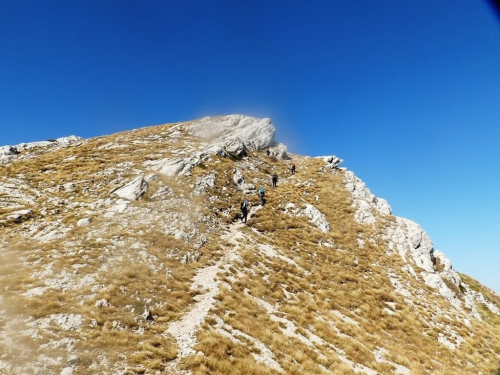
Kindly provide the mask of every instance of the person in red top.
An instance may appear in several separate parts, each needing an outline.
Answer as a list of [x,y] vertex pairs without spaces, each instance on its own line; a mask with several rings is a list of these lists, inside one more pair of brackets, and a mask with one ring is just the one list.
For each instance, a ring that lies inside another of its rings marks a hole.
[[295,174],[295,167],[296,169],[295,164],[292,163],[291,167],[291,171],[292,175]]

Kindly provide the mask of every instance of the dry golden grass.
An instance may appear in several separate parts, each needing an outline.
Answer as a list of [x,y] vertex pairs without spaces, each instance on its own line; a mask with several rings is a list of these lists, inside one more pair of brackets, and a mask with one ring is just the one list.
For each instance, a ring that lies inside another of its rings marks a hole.
[[[108,198],[110,191],[136,176],[145,161],[173,157],[172,149],[182,150],[197,143],[176,124],[168,124],[86,140],[80,145],[53,151],[26,151],[20,160],[0,167],[1,179],[21,178],[25,191],[44,190],[33,209],[34,216],[29,223],[38,223],[41,228],[55,224],[68,228],[67,237],[43,243],[32,241],[21,223],[1,223],[11,247],[9,257],[0,259],[0,295],[11,307],[12,311],[35,319],[49,317],[53,314],[80,314],[85,322],[81,331],[63,332],[55,325],[36,340],[23,336],[18,339],[33,353],[59,355],[56,350],[37,348],[65,336],[74,338],[80,359],[78,374],[106,372],[105,364],[95,359],[104,356],[112,368],[129,368],[131,373],[151,373],[164,371],[166,364],[177,356],[177,344],[165,334],[171,321],[180,319],[193,304],[199,292],[189,289],[196,271],[219,260],[228,246],[220,238],[224,228],[239,219],[239,202],[245,197],[232,180],[233,170],[240,169],[247,182],[266,188],[266,205],[255,213],[241,230],[244,235],[239,248],[240,260],[221,272],[220,278],[226,284],[220,290],[211,314],[198,334],[197,355],[182,360],[180,365],[196,374],[278,374],[254,358],[261,354],[253,342],[239,336],[231,338],[221,334],[215,314],[226,324],[265,345],[287,374],[353,374],[352,368],[341,360],[339,353],[382,374],[393,372],[394,364],[406,366],[414,374],[493,373],[498,367],[500,318],[482,306],[478,307],[484,321],[471,320],[472,328],[457,322],[456,312],[432,289],[409,276],[404,281],[407,288],[421,291],[422,299],[410,304],[395,291],[386,274],[388,269],[400,269],[405,264],[397,254],[389,255],[382,234],[394,221],[393,216],[381,217],[375,226],[355,222],[352,198],[343,185],[343,172],[327,170],[320,159],[294,157],[297,173],[291,176],[286,162],[267,157],[263,152],[252,152],[247,159],[213,157],[195,167],[189,176],[170,178],[158,176],[143,199],[130,205],[154,216],[168,209],[159,198],[151,198],[160,188],[169,187],[169,196],[188,198],[190,203],[185,208],[191,221],[204,214],[213,221],[197,225],[207,237],[198,262],[183,263],[178,261],[194,247],[165,233],[161,224],[153,221],[138,222],[140,216],[130,215],[131,225],[118,218],[96,217],[90,227],[76,227],[76,222],[86,215],[89,203]],[[331,228],[329,233],[323,233],[306,219],[286,214],[285,205],[290,201],[300,208],[306,203],[314,205],[326,216]],[[55,285],[47,289],[41,298],[27,298],[26,292],[65,275],[77,280],[91,274],[96,280],[93,285],[78,284],[65,288]],[[192,197],[192,185],[196,179],[211,173],[216,175],[216,185],[206,196]],[[438,334],[445,334],[448,327],[465,339],[453,353],[437,342]],[[499,298],[474,280],[462,275],[464,282],[500,306]],[[377,363],[372,354],[378,346],[389,351],[385,359],[393,363]],[[258,245],[271,246],[280,257],[266,255]],[[270,175],[276,171],[279,177],[277,190],[270,186]],[[146,307],[154,316],[154,321],[146,321],[140,317]],[[55,187],[75,181],[74,192]],[[98,308],[95,302],[105,298],[111,306]],[[15,358],[14,352],[0,344],[7,358]],[[181,132],[182,138],[170,137],[173,128]],[[0,208],[0,218],[11,212],[9,208]],[[256,195],[248,196],[254,206],[259,203]],[[335,311],[359,323],[354,324],[337,315]],[[82,203],[69,209],[67,201]],[[126,147],[111,149],[110,142]],[[248,161],[256,168],[244,168]],[[0,319],[0,331],[7,324]],[[195,213],[192,207],[200,207],[200,213]],[[264,306],[271,306],[273,313],[268,312]],[[41,206],[47,211],[42,217]]]

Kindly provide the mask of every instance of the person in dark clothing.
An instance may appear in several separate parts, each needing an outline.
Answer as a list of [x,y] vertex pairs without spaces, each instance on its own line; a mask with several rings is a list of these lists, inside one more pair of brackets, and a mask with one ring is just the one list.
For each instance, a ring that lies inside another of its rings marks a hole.
[[247,222],[247,218],[249,206],[249,202],[248,200],[244,200],[241,204],[242,217],[241,221],[245,223]]
[[270,156],[270,151],[268,148],[266,151],[266,155],[269,156]]
[[275,172],[272,176],[272,185],[275,189],[277,186],[277,180],[278,178],[276,173]]
[[291,167],[291,174],[294,175],[295,173],[295,168],[296,170],[295,164],[292,164]]

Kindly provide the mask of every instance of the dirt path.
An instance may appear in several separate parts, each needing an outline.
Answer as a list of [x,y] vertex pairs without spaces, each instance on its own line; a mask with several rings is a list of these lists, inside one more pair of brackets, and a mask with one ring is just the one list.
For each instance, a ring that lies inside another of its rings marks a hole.
[[221,266],[233,263],[238,257],[238,241],[243,235],[239,229],[245,225],[239,222],[229,225],[228,231],[221,238],[221,242],[230,244],[224,248],[224,253],[220,260],[214,265],[203,268],[199,270],[193,280],[191,289],[200,290],[200,294],[195,297],[196,302],[192,307],[181,319],[170,324],[166,332],[172,335],[176,340],[179,348],[177,358],[169,363],[166,369],[168,374],[177,375],[185,375],[190,373],[178,369],[179,361],[183,358],[195,354],[195,350],[193,349],[197,342],[196,334],[199,327],[207,317],[209,311],[213,306],[215,302],[215,297],[219,291],[220,280],[218,278],[218,273],[222,271]]

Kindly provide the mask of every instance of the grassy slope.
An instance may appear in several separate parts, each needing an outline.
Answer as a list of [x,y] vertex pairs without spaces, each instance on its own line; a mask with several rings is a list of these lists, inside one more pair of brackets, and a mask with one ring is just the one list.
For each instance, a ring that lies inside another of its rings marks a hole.
[[[161,223],[129,214],[128,219],[96,217],[90,228],[75,227],[76,221],[87,214],[89,207],[83,205],[66,208],[57,201],[88,203],[107,198],[110,190],[137,174],[145,160],[172,156],[170,150],[187,146],[168,137],[169,124],[90,140],[78,146],[39,155],[0,168],[1,178],[21,178],[28,190],[41,190],[76,180],[76,192],[45,191],[31,208],[35,214],[30,224],[37,223],[42,227],[53,223],[70,228],[66,237],[46,243],[31,240],[23,224],[3,223],[2,232],[6,244],[0,269],[0,294],[9,317],[45,318],[55,314],[81,314],[84,321],[82,331],[61,331],[57,325],[51,325],[44,336],[34,339],[27,333],[16,336],[17,347],[7,341],[0,343],[1,360],[13,363],[43,354],[53,358],[67,355],[62,346],[42,346],[70,336],[80,359],[77,373],[86,374],[127,367],[139,373],[161,370],[177,353],[176,343],[164,334],[170,322],[179,319],[189,308],[198,292],[189,289],[196,269],[215,263],[224,250],[220,238],[223,228],[237,218],[242,197],[232,180],[232,170],[240,169],[247,181],[267,187],[267,204],[250,218],[239,250],[241,259],[220,275],[224,282],[212,312],[199,334],[198,354],[184,361],[182,365],[197,374],[270,374],[278,373],[253,359],[261,350],[241,334],[237,340],[228,338],[220,328],[220,321],[266,345],[285,372],[291,374],[354,373],[338,354],[383,374],[394,372],[394,363],[406,366],[415,374],[490,373],[496,369],[500,350],[499,319],[481,308],[482,321],[471,320],[471,328],[456,318],[457,313],[433,290],[410,278],[406,281],[421,291],[421,299],[411,305],[395,292],[387,276],[387,269],[400,269],[403,264],[399,256],[388,255],[381,234],[392,218],[382,218],[375,227],[360,225],[354,220],[351,198],[342,183],[342,172],[324,169],[322,160],[296,157],[297,175],[289,176],[286,163],[255,153],[246,160],[214,157],[194,169],[191,176],[153,181],[149,195],[132,205],[148,211],[150,217],[159,217],[169,208],[163,200],[150,198],[161,186],[169,186],[174,197],[186,196],[197,177],[216,172],[216,185],[203,200],[192,198],[193,204],[220,224],[218,231],[210,233],[200,222],[199,230],[208,236],[199,261],[186,264],[178,261],[193,247],[165,233]],[[303,218],[291,217],[284,212],[287,202],[314,204],[327,218],[332,229],[325,235]],[[35,287],[46,287],[45,278],[60,278],[69,274],[80,280],[92,274],[95,281],[66,288],[49,287],[42,297],[27,297],[23,293]],[[452,328],[466,338],[456,351],[451,351],[436,341],[444,326]],[[136,318],[147,306],[157,318],[152,323]],[[387,349],[385,357],[390,363],[378,363],[372,353],[379,347]],[[278,189],[270,188],[270,176],[275,171],[280,177]],[[110,141],[125,144],[127,148],[99,149]],[[154,261],[155,267],[131,245],[138,244]],[[280,257],[271,257],[262,250],[262,245],[270,246]],[[108,308],[97,308],[95,302],[104,298],[112,305]],[[0,329],[13,330],[12,324],[4,316]],[[61,369],[60,360],[48,369],[56,373]],[[437,326],[428,322],[444,311]],[[259,202],[256,195],[250,198],[254,205]],[[365,246],[360,247],[357,239],[364,239]],[[465,279],[477,289],[482,286]],[[143,138],[147,143],[132,143]],[[290,326],[294,333],[285,335]],[[257,167],[244,167],[249,162]]]

